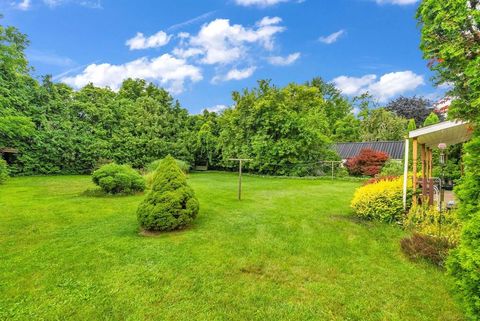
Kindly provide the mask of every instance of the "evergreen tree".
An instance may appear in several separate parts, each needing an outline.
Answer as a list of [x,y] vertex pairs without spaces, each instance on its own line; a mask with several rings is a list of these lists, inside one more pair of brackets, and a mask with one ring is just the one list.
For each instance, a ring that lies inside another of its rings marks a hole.
[[161,163],[158,167],[154,176],[151,189],[144,200],[139,206],[137,212],[138,221],[143,229],[151,231],[169,231],[183,228],[189,225],[197,216],[199,209],[199,204],[192,188],[188,186],[186,176],[173,157],[168,155]]

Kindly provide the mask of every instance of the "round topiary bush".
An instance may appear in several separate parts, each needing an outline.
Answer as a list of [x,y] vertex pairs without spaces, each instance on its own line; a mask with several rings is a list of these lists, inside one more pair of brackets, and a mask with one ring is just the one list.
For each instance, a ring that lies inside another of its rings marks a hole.
[[143,191],[145,188],[145,182],[142,176],[128,165],[119,165],[114,163],[110,163],[101,167],[93,173],[92,178],[93,182],[97,185],[100,186],[103,191],[110,194],[114,194],[125,193],[125,194]]
[[0,184],[4,183],[8,178],[9,176],[9,172],[8,167],[6,161],[1,158],[0,159]]
[[199,208],[199,204],[192,188],[188,186],[185,173],[182,171],[173,157],[167,156],[159,165],[154,175],[151,189],[144,200],[139,206],[137,212],[138,221],[143,229],[150,231],[169,231],[183,228],[190,224],[198,214]]

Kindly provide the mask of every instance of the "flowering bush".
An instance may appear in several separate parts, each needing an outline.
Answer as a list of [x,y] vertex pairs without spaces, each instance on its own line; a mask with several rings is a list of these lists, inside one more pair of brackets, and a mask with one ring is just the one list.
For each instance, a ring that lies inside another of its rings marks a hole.
[[380,172],[382,168],[385,163],[389,158],[388,154],[383,152],[372,150],[374,149],[364,149],[355,157],[351,158],[347,160],[346,164],[345,164],[350,174],[350,175],[361,176],[361,175],[368,176],[374,176]]
[[[399,177],[394,180],[385,180],[363,186],[359,188],[355,191],[354,197],[351,203],[351,207],[357,216],[367,219],[373,219],[388,222],[402,222],[404,213],[403,204],[403,177]],[[407,204],[409,204],[411,197],[411,190],[409,187],[407,195]]]
[[364,185],[372,184],[377,183],[383,181],[393,181],[399,178],[397,177],[399,176],[376,176],[378,177],[371,178],[364,182]]
[[437,206],[429,206],[427,203],[422,205],[413,205],[404,220],[404,227],[412,230],[418,233],[434,237],[440,237],[444,238],[453,244],[457,244],[459,242],[461,231],[461,223],[455,210],[443,210],[441,214]]

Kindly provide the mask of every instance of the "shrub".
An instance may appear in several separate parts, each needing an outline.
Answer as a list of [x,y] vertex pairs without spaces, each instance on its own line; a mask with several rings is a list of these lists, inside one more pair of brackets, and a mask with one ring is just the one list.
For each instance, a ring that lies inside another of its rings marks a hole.
[[151,188],[143,202],[139,206],[137,212],[138,221],[144,230],[155,231],[169,231],[183,228],[190,224],[198,214],[199,204],[192,189],[188,186],[185,173],[182,171],[173,157],[167,156],[159,165],[155,172]]
[[379,173],[385,163],[389,157],[386,153],[369,149],[364,149],[355,157],[351,158],[347,160],[345,164],[350,174],[350,175],[361,176],[361,175],[368,176],[373,176]]
[[110,164],[104,165],[93,173],[92,178],[93,182],[100,187],[107,193],[113,194],[126,193],[126,194],[136,192],[143,191],[145,188],[145,182],[142,176],[128,165],[119,165],[111,162]]
[[[146,188],[149,189],[151,188],[156,171],[164,159],[160,159],[152,162],[148,165],[147,165],[145,169],[146,173],[144,176],[146,183]],[[175,161],[181,170],[186,174],[188,174],[190,169],[190,165],[186,162],[181,160],[175,159]]]
[[447,260],[447,266],[449,274],[455,278],[455,284],[456,288],[461,294],[462,300],[468,314],[472,320],[480,320],[480,211],[477,215],[465,223],[463,229],[460,243],[458,247],[451,252]]
[[[403,204],[403,177],[399,177],[391,181],[381,181],[358,188],[355,192],[351,205],[355,215],[367,219],[373,219],[388,222],[402,222],[404,213]],[[411,191],[409,188],[408,198],[411,199]]]
[[406,237],[401,240],[401,248],[405,255],[414,261],[425,260],[439,266],[443,266],[449,252],[454,246],[449,240],[445,238],[422,234],[418,233],[414,233],[411,237]]
[[364,184],[365,185],[367,185],[377,183],[383,181],[393,181],[398,179],[398,176],[376,176],[378,177],[371,178],[365,181]]
[[441,237],[446,239],[453,244],[457,244],[459,241],[461,230],[461,223],[455,210],[443,210],[441,214],[437,206],[430,206],[426,204],[421,205],[413,205],[404,220],[404,227],[412,230],[421,234],[436,237]]
[[380,175],[383,176],[399,176],[403,174],[403,170],[404,170],[402,162],[397,160],[393,160],[389,159],[391,160],[387,160],[381,170]]
[[[150,173],[156,171],[159,166],[164,159],[158,159],[160,160],[156,160],[147,165],[146,170],[147,173]],[[175,159],[175,161],[181,170],[186,174],[188,174],[190,170],[190,165],[186,162],[182,160]]]
[[0,184],[4,183],[8,178],[9,177],[9,173],[8,166],[6,162],[6,161],[1,158],[0,159]]

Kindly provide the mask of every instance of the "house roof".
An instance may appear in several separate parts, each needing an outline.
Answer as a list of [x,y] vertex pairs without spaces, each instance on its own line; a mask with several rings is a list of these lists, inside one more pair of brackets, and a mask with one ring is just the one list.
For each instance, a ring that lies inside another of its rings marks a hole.
[[468,141],[472,137],[473,131],[473,126],[467,122],[459,121],[447,121],[414,130],[409,133],[409,138],[417,138],[419,144],[424,144],[428,147],[433,148],[437,148],[440,143],[444,143],[448,145],[452,145]]
[[354,157],[358,155],[362,149],[370,149],[387,153],[391,159],[403,159],[404,155],[404,141],[377,141],[375,142],[361,142],[339,143],[334,144],[334,148],[342,159],[346,159]]

